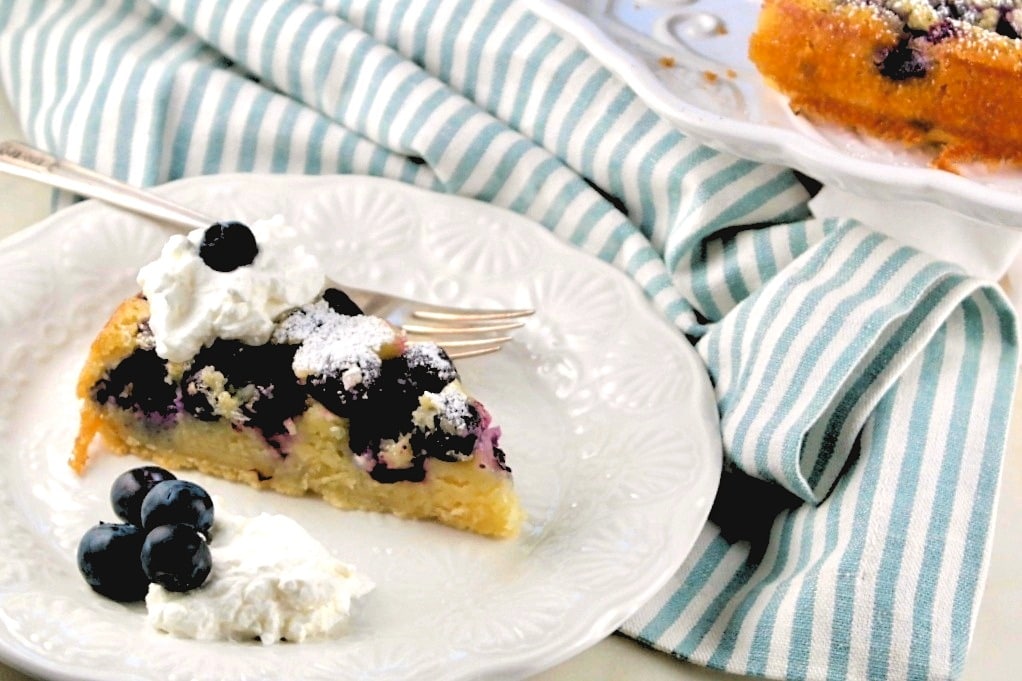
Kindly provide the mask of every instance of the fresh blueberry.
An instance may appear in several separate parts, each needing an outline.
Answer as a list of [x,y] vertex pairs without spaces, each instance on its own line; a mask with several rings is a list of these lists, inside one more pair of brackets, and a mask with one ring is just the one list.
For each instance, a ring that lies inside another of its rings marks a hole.
[[232,221],[215,223],[205,230],[199,252],[200,257],[207,266],[219,272],[229,272],[254,262],[259,250],[254,235],[246,225]]
[[208,493],[196,483],[180,480],[168,480],[156,484],[145,497],[141,506],[141,516],[142,526],[147,530],[163,525],[174,524],[186,524],[207,535],[214,521],[214,510],[213,503]]
[[349,316],[358,316],[364,314],[362,310],[347,294],[340,290],[335,288],[329,288],[321,295],[332,310],[339,314]]
[[170,591],[177,592],[187,591],[201,586],[209,575],[212,567],[212,556],[206,542],[193,526],[185,524],[169,524],[158,526],[149,531],[142,546],[140,555],[142,568],[148,579]]
[[177,477],[165,469],[155,466],[145,466],[126,471],[116,478],[110,490],[110,500],[115,514],[123,520],[142,528],[141,515],[141,505],[148,492],[157,484],[165,480],[173,480]]
[[116,524],[100,523],[88,530],[80,540],[77,553],[78,567],[85,580],[97,593],[120,602],[131,602],[144,599],[150,582],[142,567],[140,556],[146,534],[138,527],[128,524]]

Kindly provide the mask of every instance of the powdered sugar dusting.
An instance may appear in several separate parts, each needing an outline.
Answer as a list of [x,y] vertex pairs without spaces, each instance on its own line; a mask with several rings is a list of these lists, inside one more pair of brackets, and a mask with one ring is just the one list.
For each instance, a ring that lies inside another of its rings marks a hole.
[[457,378],[457,372],[445,352],[436,343],[416,342],[406,345],[405,357],[410,368],[425,367],[433,370],[445,383]]
[[461,388],[459,383],[455,381],[446,385],[440,393],[425,392],[420,398],[420,406],[413,415],[413,419],[417,424],[426,429],[432,429],[436,426],[433,419],[446,434],[463,436],[467,435],[469,431],[477,425],[477,418],[470,407],[470,399]]
[[379,376],[382,363],[379,354],[381,347],[394,341],[395,333],[392,327],[382,319],[365,315],[349,316],[336,313],[323,299],[295,310],[278,323],[273,335],[273,341],[277,343],[300,344],[292,364],[295,375],[301,379],[310,376],[341,376],[346,387],[359,383],[370,384]]
[[448,432],[464,435],[468,432],[471,414],[467,395],[459,389],[452,389],[448,388],[442,391],[437,402],[440,419],[441,428]]

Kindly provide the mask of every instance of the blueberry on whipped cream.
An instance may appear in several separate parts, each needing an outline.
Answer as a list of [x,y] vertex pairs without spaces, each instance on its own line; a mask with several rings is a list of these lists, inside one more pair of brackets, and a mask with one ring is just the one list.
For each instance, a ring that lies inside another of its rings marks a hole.
[[353,602],[373,590],[374,583],[351,566],[336,559],[297,523],[283,515],[261,514],[252,518],[222,512],[217,519],[210,547],[213,569],[209,579],[201,589],[181,593],[156,585],[151,587],[146,598],[148,624],[156,629],[179,637],[203,640],[258,640],[267,645],[281,641],[300,642],[344,633],[350,619]]
[[253,264],[259,250],[255,237],[250,228],[239,222],[217,222],[205,230],[199,250],[199,256],[208,267],[219,272],[230,272],[240,267]]
[[252,517],[219,512],[213,526],[213,502],[205,490],[191,482],[176,479],[169,471],[151,465],[124,472],[111,486],[111,500],[117,512],[141,507],[145,522],[116,524],[100,522],[85,532],[78,545],[77,562],[84,580],[96,593],[119,602],[146,601],[148,623],[156,629],[180,637],[207,640],[259,640],[267,645],[282,640],[297,642],[342,633],[349,621],[353,601],[375,588],[372,581],[335,557],[299,525],[285,516],[265,513]]
[[239,223],[219,223],[206,230],[198,229],[187,234],[171,236],[158,258],[139,270],[138,282],[150,306],[149,326],[155,341],[155,352],[161,359],[182,363],[192,359],[200,349],[217,338],[240,341],[250,345],[265,344],[273,331],[275,319],[283,313],[313,300],[324,290],[326,279],[319,262],[301,243],[297,231],[285,224],[281,216],[254,222],[249,229]]
[[173,592],[186,592],[197,588],[205,582],[212,570],[212,556],[204,536],[194,527],[188,524],[175,523],[157,526],[147,534],[142,546],[140,556],[143,569],[150,582]]

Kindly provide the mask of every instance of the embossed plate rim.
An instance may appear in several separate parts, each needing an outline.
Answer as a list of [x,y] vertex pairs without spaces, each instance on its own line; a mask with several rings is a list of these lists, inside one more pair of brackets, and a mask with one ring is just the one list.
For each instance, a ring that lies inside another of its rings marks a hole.
[[[454,659],[444,668],[445,678],[457,679],[491,677],[496,674],[519,677],[537,673],[575,654],[609,634],[668,580],[690,550],[707,516],[719,477],[721,449],[712,390],[695,350],[648,305],[637,286],[616,269],[563,243],[545,229],[518,215],[470,200],[432,193],[425,190],[382,179],[354,176],[307,177],[291,176],[226,175],[181,180],[156,189],[169,197],[188,200],[201,209],[202,196],[211,204],[227,195],[261,197],[283,202],[289,199],[325,196],[330,200],[341,200],[374,191],[385,197],[399,197],[418,210],[441,212],[448,206],[454,215],[471,215],[494,220],[505,226],[512,225],[525,243],[557,258],[558,268],[602,281],[615,291],[620,287],[628,314],[642,329],[656,331],[650,341],[677,350],[677,363],[682,375],[686,395],[672,395],[666,406],[683,406],[691,410],[691,422],[684,425],[693,434],[690,442],[669,445],[672,453],[678,448],[679,465],[688,472],[665,476],[671,480],[668,496],[657,492],[638,502],[643,513],[648,508],[662,511],[646,519],[653,528],[629,527],[627,532],[646,539],[649,545],[665,540],[641,565],[642,579],[623,579],[615,573],[608,573],[614,581],[606,585],[597,580],[591,583],[603,585],[597,598],[576,598],[554,631],[526,632],[526,639],[516,642],[515,649],[470,653],[466,658]],[[94,202],[85,202],[59,212],[47,219],[0,242],[0,264],[13,261],[13,256],[27,256],[42,266],[59,257],[48,250],[35,251],[40,244],[54,244],[72,234],[67,230],[84,229],[86,225],[125,219],[124,214]],[[20,644],[6,625],[0,623],[0,659],[29,673],[49,678],[160,678],[159,672],[149,668],[129,667],[122,659],[105,659],[102,673],[85,661],[75,664],[58,662]],[[278,646],[271,649],[258,648],[260,655],[280,656],[280,660],[296,657],[302,659],[325,657],[333,649],[329,642],[300,646]],[[0,404],[0,445],[9,447],[15,443],[17,406]],[[432,651],[420,651],[421,655],[407,667],[394,673],[395,679],[437,670],[437,658]],[[77,573],[56,578],[73,599],[97,599],[78,580]],[[0,505],[24,513],[13,490],[17,475],[9,475],[0,484]],[[160,637],[160,645],[185,654],[204,644]],[[622,459],[614,458],[612,467],[602,462],[599,471],[624,469],[628,463],[640,462],[639,455],[625,452]],[[72,330],[62,352],[85,352],[78,345],[92,339]],[[302,500],[280,499],[274,495],[274,504],[305,513],[310,506]],[[14,456],[0,462],[0,470],[20,474],[27,470]],[[416,525],[413,531],[426,537],[445,532],[448,540],[452,531],[427,525]],[[559,587],[566,597],[586,592],[554,584],[540,594],[557,596]],[[16,613],[6,611],[9,595],[0,590],[0,621],[17,617]],[[106,625],[106,630],[113,630],[125,613],[119,611],[104,621],[101,616],[95,625]],[[536,300],[539,320],[557,332],[557,319],[543,319],[543,300]],[[385,523],[389,521],[343,514],[348,525],[363,522]],[[538,543],[519,553],[524,566],[532,555],[541,555]],[[582,470],[576,468],[572,482],[579,481],[584,494],[590,482]],[[0,567],[13,561],[25,561],[13,551],[0,554]],[[0,394],[18,384],[0,372]],[[455,532],[451,548],[477,540]],[[104,309],[118,300],[98,299],[113,293],[94,294],[97,306]],[[634,512],[615,500],[619,506],[609,509],[626,519]],[[337,678],[320,667],[309,670],[318,678]],[[44,452],[51,450],[62,452],[63,442],[40,445]],[[684,478],[692,483],[692,489],[676,489],[676,481]],[[339,512],[324,506],[322,512],[335,522]],[[521,361],[509,352],[503,354],[515,369]],[[467,234],[470,226],[454,224],[445,227]],[[20,332],[25,343],[37,340],[30,330]],[[601,401],[600,413],[614,413],[614,406]],[[658,372],[663,363],[655,358],[643,358],[642,363],[654,363]],[[216,658],[218,648],[205,646],[201,651]],[[0,321],[0,336],[11,339],[10,331]],[[72,250],[70,258],[97,258]],[[59,533],[60,528],[42,527],[33,531]],[[530,359],[540,361],[544,351],[540,347]],[[82,624],[71,621],[66,624],[75,633]],[[63,458],[55,463],[38,464],[44,471],[46,465],[61,467]],[[535,573],[548,566],[541,565],[526,566]],[[600,498],[590,500],[595,508],[606,502]],[[588,573],[583,573],[579,581],[596,580]],[[384,271],[380,280],[397,275]],[[411,526],[395,520],[403,531]],[[529,277],[522,277],[521,286],[528,286]],[[328,231],[330,225],[324,224],[315,226]],[[319,518],[320,506],[311,511]],[[621,472],[622,482],[628,482],[628,476]],[[519,460],[527,472],[525,457]],[[342,555],[356,563],[357,557]],[[623,555],[608,555],[619,561]],[[60,575],[69,574],[62,565]],[[226,651],[238,656],[234,647]],[[592,565],[579,563],[582,567],[591,569]],[[386,638],[387,632],[379,632],[381,638]],[[248,492],[237,492],[239,498]],[[225,652],[225,660],[233,659]]]
[[[1022,203],[1018,189],[1022,184],[1013,180],[1010,189],[985,184],[982,180],[922,166],[902,166],[857,156],[821,142],[809,133],[813,129],[810,123],[789,117],[786,125],[740,120],[684,101],[656,76],[639,56],[620,44],[594,20],[577,8],[580,1],[589,7],[606,5],[609,0],[525,0],[533,12],[584,45],[591,54],[635,91],[639,98],[673,125],[709,146],[760,162],[784,165],[800,170],[822,182],[862,196],[878,199],[927,202],[964,216],[1018,229]],[[786,98],[765,87],[763,96],[771,98],[774,105],[785,106]],[[895,145],[877,142],[885,151],[907,159],[908,155]],[[646,4],[661,6],[672,4],[661,0],[646,0]],[[745,1],[732,3],[740,11],[747,5]]]

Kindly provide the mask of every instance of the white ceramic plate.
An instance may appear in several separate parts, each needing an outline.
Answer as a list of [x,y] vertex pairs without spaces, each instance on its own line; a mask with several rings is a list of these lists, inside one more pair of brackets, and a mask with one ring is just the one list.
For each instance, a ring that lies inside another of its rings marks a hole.
[[[760,0],[527,0],[534,11],[574,37],[636,92],[649,106],[680,129],[710,146],[758,161],[785,165],[802,171],[823,182],[874,200],[923,200],[979,220],[1019,228],[1022,215],[1022,172],[968,168],[962,176],[928,167],[930,156],[893,144],[854,134],[836,126],[812,123],[791,113],[785,98],[767,87],[747,57],[748,41],[758,18]],[[672,67],[662,64],[664,57],[673,60]]]
[[459,363],[463,378],[502,424],[506,449],[529,520],[520,539],[498,542],[427,523],[335,509],[313,499],[292,499],[190,473],[236,513],[283,512],[296,519],[341,558],[353,562],[379,585],[359,606],[348,637],[305,644],[205,643],[177,639],[146,629],[142,606],[122,606],[92,594],[76,572],[75,547],[82,532],[98,520],[115,520],[106,497],[115,474],[139,463],[131,458],[100,456],[82,479],[65,465],[77,429],[74,381],[91,339],[118,300],[133,293],[135,270],[157,254],[168,232],[145,220],[90,202],[65,210],[0,244],[0,658],[35,675],[79,679],[415,679],[521,677],[555,664],[612,632],[666,581],[684,559],[707,515],[719,477],[721,449],[711,388],[695,351],[646,304],[636,285],[611,267],[564,244],[528,220],[492,207],[372,178],[348,177],[303,178],[236,175],[186,180],[160,188],[162,193],[201,210],[246,221],[280,212],[314,241],[335,279],[443,302],[536,307],[537,313],[502,353]]

